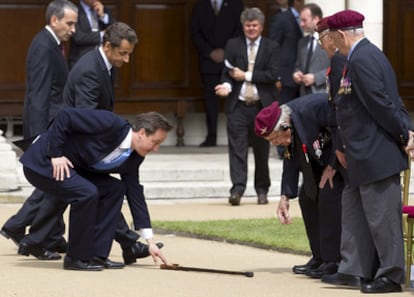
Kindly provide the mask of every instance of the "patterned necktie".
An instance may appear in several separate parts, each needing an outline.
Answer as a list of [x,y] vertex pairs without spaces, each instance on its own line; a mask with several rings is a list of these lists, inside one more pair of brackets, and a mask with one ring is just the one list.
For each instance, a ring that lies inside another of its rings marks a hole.
[[93,168],[100,171],[105,171],[119,167],[122,163],[126,161],[130,155],[133,149],[129,148],[125,149],[122,153],[108,161],[101,161],[96,164],[92,165],[92,169]]
[[99,28],[97,15],[94,9],[92,8],[90,8],[91,24],[91,28],[93,32],[99,31]]
[[64,57],[66,57],[65,52],[65,48],[62,42],[58,45],[63,56]]
[[[249,72],[253,72],[256,56],[257,52],[255,43],[251,42],[249,46],[248,61],[248,70]],[[254,92],[254,84],[251,82],[246,82],[245,97],[246,102],[250,102],[254,101],[255,97]]]

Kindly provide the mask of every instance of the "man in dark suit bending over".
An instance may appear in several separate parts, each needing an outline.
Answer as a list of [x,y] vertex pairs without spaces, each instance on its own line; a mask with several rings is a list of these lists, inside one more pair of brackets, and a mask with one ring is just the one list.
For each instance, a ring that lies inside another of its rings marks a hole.
[[[162,115],[154,112],[140,114],[130,123],[111,112],[103,110],[63,109],[57,116],[52,126],[33,143],[21,158],[25,175],[29,182],[46,193],[52,194],[54,209],[50,207],[50,211],[43,219],[52,219],[64,212],[67,204],[71,205],[70,214],[68,247],[64,262],[64,269],[97,271],[107,268],[121,268],[124,264],[111,261],[108,257],[116,229],[124,195],[129,199],[135,229],[142,229],[155,262],[158,257],[166,264],[167,260],[154,243],[149,213],[143,192],[143,188],[139,181],[139,167],[148,153],[157,151],[160,145],[165,139],[172,126]],[[22,240],[33,249],[44,241],[29,234]],[[121,179],[113,178],[110,173],[120,173]]]

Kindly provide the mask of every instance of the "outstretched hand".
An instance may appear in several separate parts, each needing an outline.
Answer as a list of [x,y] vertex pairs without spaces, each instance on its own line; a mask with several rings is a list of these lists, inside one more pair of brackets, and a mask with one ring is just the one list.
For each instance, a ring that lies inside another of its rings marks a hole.
[[167,259],[162,252],[155,243],[152,239],[148,240],[147,239],[148,244],[149,252],[152,257],[155,264],[158,264],[158,259],[161,259],[162,262],[167,265],[169,264]]
[[278,205],[277,211],[277,215],[279,220],[281,224],[289,224],[293,221],[292,220],[289,214],[289,201],[287,197],[282,195]]

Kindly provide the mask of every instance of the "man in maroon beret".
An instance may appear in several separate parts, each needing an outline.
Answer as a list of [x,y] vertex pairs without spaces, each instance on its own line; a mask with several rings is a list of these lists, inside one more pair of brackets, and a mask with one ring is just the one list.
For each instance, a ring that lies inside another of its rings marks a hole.
[[[360,288],[363,293],[401,292],[401,284],[404,280],[404,251],[402,231],[400,172],[407,168],[407,158],[404,149],[409,138],[409,120],[404,111],[405,109],[398,93],[398,88],[394,72],[383,52],[365,38],[363,28],[364,16],[358,12],[350,10],[344,10],[333,15],[328,19],[329,35],[341,53],[347,57],[348,65],[344,68],[338,93],[334,100],[340,137],[343,143],[342,152],[337,151],[338,158],[347,171],[348,181],[343,192],[342,201],[342,221],[341,260],[337,274],[321,278],[324,282],[340,285],[352,285],[356,276],[365,279]],[[375,258],[379,259],[379,264],[375,263]]]
[[[312,258],[305,265],[295,265],[292,270],[297,274],[305,274],[313,278],[319,278],[336,272],[340,258],[341,211],[340,202],[344,182],[341,175],[336,173],[331,164],[335,156],[331,139],[331,130],[335,127],[335,123],[330,116],[330,104],[326,93],[317,93],[292,100],[280,106],[275,102],[261,110],[255,118],[255,131],[258,136],[263,137],[275,145],[285,146],[285,157],[283,161],[283,169],[281,187],[281,196],[277,211],[279,221],[283,224],[291,224],[291,218],[289,214],[289,199],[298,198],[312,254]],[[299,188],[299,175],[302,171],[303,183]]]

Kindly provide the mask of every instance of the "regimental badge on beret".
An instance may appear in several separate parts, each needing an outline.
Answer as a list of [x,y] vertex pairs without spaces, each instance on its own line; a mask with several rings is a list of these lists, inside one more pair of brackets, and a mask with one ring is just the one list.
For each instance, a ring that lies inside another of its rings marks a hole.
[[255,122],[255,134],[261,137],[266,137],[272,132],[278,121],[281,113],[281,110],[277,101],[275,101],[270,105],[264,108],[256,115]]

